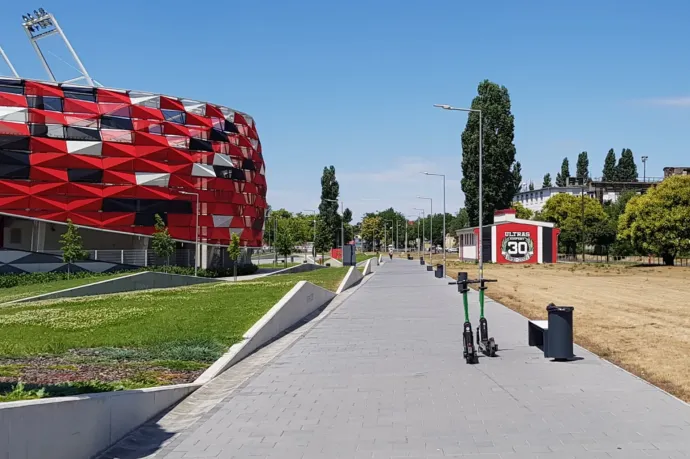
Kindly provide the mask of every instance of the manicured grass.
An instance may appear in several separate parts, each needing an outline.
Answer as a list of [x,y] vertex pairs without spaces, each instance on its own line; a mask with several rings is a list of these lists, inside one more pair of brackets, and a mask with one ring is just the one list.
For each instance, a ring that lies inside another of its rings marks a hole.
[[356,256],[356,261],[357,263],[376,257],[376,255],[374,254],[361,253],[357,253]]
[[280,275],[250,281],[210,284],[174,289],[80,298],[23,305],[9,306],[0,309],[0,356],[23,356],[41,353],[59,354],[71,349],[106,347],[148,348],[158,357],[163,358],[179,343],[201,343],[200,348],[209,348],[208,343],[218,343],[225,347],[240,341],[244,333],[274,304],[300,280],[306,280],[334,291],[346,272],[346,268],[331,268],[304,273]]
[[0,289],[0,304],[18,299],[31,297],[42,294],[70,288],[119,277],[129,273],[118,273],[110,276],[98,276],[57,281],[39,284],[23,285],[8,288]]

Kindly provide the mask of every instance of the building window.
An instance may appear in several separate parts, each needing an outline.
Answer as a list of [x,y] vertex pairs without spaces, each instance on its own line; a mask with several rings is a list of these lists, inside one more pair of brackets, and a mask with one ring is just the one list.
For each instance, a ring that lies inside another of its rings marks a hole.
[[21,244],[21,229],[19,228],[11,228],[10,233],[10,243],[13,244]]

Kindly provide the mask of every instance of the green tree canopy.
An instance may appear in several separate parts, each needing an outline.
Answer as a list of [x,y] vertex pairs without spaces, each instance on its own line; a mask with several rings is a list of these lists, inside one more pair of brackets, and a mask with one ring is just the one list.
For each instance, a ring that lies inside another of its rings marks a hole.
[[169,258],[175,250],[175,242],[171,237],[167,228],[163,220],[159,214],[155,214],[155,219],[154,230],[152,242],[152,248],[157,256],[166,260],[166,265],[169,265]]
[[567,180],[569,176],[570,178],[569,162],[567,157],[562,160],[561,171],[557,174],[556,181],[556,187],[565,187],[567,184]]
[[[515,159],[516,153],[514,142],[514,117],[511,111],[510,97],[507,88],[485,79],[478,86],[478,95],[472,102],[472,109],[481,110],[482,114],[483,146],[483,223],[492,223],[495,210],[509,208],[514,196],[519,189],[520,182],[515,179],[520,176],[520,168]],[[465,194],[465,204],[468,214],[473,225],[478,222],[479,136],[479,113],[470,112],[462,137],[463,158],[462,163],[462,189]]]
[[363,218],[361,226],[361,237],[370,243],[370,250],[375,250],[376,245],[376,241],[381,239],[383,234],[383,222],[380,216],[371,214]]
[[[541,219],[555,223],[561,230],[558,241],[567,253],[575,254],[583,235],[586,244],[603,245],[601,238],[606,235],[602,228],[608,219],[601,204],[597,199],[586,196],[582,197],[560,192],[548,199],[540,215]],[[584,226],[582,216],[582,207],[584,199]],[[592,228],[596,228],[602,231],[596,232]]]
[[86,258],[87,254],[83,249],[83,245],[81,236],[78,232],[78,228],[73,224],[71,219],[67,219],[67,230],[60,238],[60,242],[62,253],[63,262],[67,263],[68,278],[70,274],[70,265],[75,262]]
[[528,220],[534,218],[534,212],[531,210],[524,207],[521,202],[516,202],[512,204],[512,209],[516,210],[516,218],[521,219]]
[[528,189],[530,190],[528,191],[534,191],[535,187],[533,181],[530,181]]
[[285,263],[287,266],[287,258],[292,254],[295,245],[293,223],[288,219],[280,219],[277,224],[278,228],[278,233],[276,237],[276,243],[275,245],[278,255],[285,257]]
[[322,218],[319,215],[317,218],[316,240],[315,249],[317,253],[325,253],[330,251],[333,246],[333,241],[329,232],[328,227]]
[[339,247],[341,239],[341,217],[338,212],[340,204],[336,201],[339,199],[339,184],[336,178],[336,172],[334,166],[324,167],[321,182],[321,202],[319,206],[319,213],[325,225],[325,232],[331,238],[331,247]]
[[235,282],[237,279],[237,266],[238,260],[241,254],[240,241],[239,235],[236,233],[232,233],[229,244],[227,250],[228,256],[233,262],[233,271]]
[[583,179],[583,183],[587,183],[590,179],[588,154],[585,150],[578,155],[576,167],[576,177]]
[[610,149],[607,154],[604,162],[604,166],[602,172],[602,181],[616,181],[616,157],[614,149]]
[[690,252],[690,176],[674,176],[665,179],[655,187],[650,188],[646,194],[633,197],[628,201],[625,211],[618,221],[618,238],[629,241],[639,252],[654,254],[662,257],[666,265],[673,265],[676,255]]
[[552,184],[551,177],[550,173],[546,173],[543,178],[542,188],[548,188],[553,186]]
[[622,152],[621,156],[616,167],[616,171],[615,175],[617,181],[628,182],[632,182],[637,181],[638,177],[637,167],[634,160],[633,152],[629,149],[625,148]]

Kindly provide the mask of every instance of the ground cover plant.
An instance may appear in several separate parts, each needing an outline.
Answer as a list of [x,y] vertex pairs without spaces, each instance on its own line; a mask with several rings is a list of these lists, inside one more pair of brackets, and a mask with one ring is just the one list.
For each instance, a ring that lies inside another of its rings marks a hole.
[[330,268],[305,273],[278,275],[254,280],[208,284],[181,288],[87,297],[0,307],[0,401],[173,384],[193,381],[233,344],[240,341],[247,330],[300,280],[306,280],[335,292],[347,268]]

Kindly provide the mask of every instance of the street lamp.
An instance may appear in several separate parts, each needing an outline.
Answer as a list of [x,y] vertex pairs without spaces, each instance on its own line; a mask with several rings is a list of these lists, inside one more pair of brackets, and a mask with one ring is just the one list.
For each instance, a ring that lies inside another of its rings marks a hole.
[[[446,178],[445,174],[439,174],[426,172],[422,172],[428,176],[438,176],[443,178],[443,232],[442,241],[443,257],[444,275],[446,271],[446,205],[445,201],[446,193],[445,194],[446,188]],[[433,222],[433,215],[432,220]]]
[[[335,199],[324,199],[324,201],[340,203],[341,205],[341,250],[345,251],[344,250],[344,221],[342,217],[344,217],[344,205],[343,201],[339,201]],[[340,256],[344,257],[344,254]]]
[[316,216],[317,211],[316,210],[308,209],[303,210],[306,212],[312,212],[314,216],[313,222],[314,224],[314,240],[312,249],[313,255],[314,263],[316,263],[316,248],[315,250],[317,226],[316,223],[317,223]]
[[199,193],[189,192],[179,190],[179,193],[185,195],[191,195],[196,196],[196,221],[195,244],[195,255],[194,276],[197,276],[197,269],[200,256],[199,237],[199,214],[200,210],[199,201]]
[[432,253],[431,249],[433,248],[433,202],[432,198],[429,197],[417,196],[418,199],[430,200],[430,253],[430,257],[432,257]]
[[478,232],[478,253],[479,273],[480,281],[483,277],[482,235],[483,223],[483,196],[482,173],[483,167],[482,163],[483,149],[482,111],[478,109],[461,108],[453,107],[449,105],[441,104],[434,104],[435,107],[441,108],[446,110],[470,112],[475,112],[479,114],[479,156],[478,160],[479,164],[478,204],[479,209]]
[[[414,210],[421,211],[422,215],[422,238],[420,241],[420,246],[419,250],[420,252],[420,256],[422,256],[422,248],[424,244],[425,234],[424,232],[425,228],[425,210],[422,208],[414,208]],[[418,234],[419,232],[419,226],[418,228]],[[419,238],[419,233],[418,236]]]
[[642,156],[641,159],[643,163],[643,182],[646,182],[646,163],[648,159],[648,156]]

